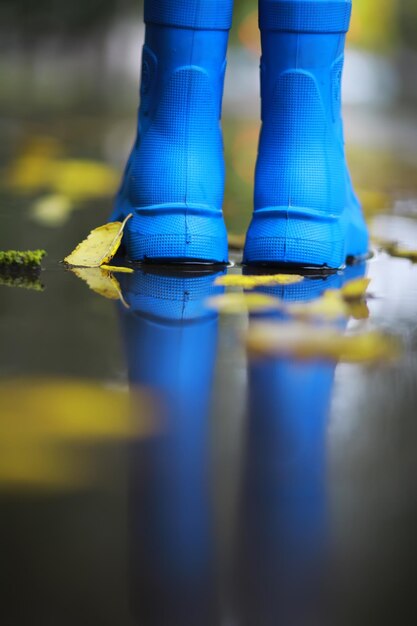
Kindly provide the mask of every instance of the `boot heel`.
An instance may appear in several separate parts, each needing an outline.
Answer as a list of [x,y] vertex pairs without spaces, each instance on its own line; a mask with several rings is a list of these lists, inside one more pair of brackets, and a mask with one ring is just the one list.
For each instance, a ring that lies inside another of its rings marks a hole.
[[206,214],[198,214],[196,209],[192,212],[183,208],[159,207],[154,210],[136,210],[126,226],[126,244],[129,257],[142,262],[163,262],[172,263],[176,262],[226,264],[228,259],[228,247],[226,227],[221,212],[215,212],[206,210]]
[[303,209],[292,208],[290,214],[286,208],[275,208],[270,211],[255,212],[247,234],[244,257],[244,264],[292,264],[307,267],[323,267],[335,269],[341,267],[345,261],[345,245],[344,228],[341,217],[332,217],[328,215],[319,215],[314,212]]

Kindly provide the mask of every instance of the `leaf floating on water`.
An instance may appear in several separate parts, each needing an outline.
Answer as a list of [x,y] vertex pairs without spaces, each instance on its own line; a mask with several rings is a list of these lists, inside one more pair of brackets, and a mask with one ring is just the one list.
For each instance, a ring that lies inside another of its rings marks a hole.
[[334,328],[322,326],[314,326],[304,323],[271,323],[263,322],[251,325],[248,332],[247,341],[248,350],[255,356],[272,357],[293,357],[301,360],[322,359],[336,362],[341,361],[352,363],[373,363],[392,359],[398,357],[400,352],[398,341],[392,337],[376,332],[371,332],[358,335],[346,335]]
[[404,247],[396,241],[392,241],[383,239],[376,237],[372,237],[372,240],[377,247],[387,253],[391,256],[397,258],[407,259],[414,263],[417,263],[417,250]]
[[365,295],[371,281],[370,279],[366,278],[360,278],[349,281],[343,285],[341,290],[343,297],[347,300],[358,300],[362,299]]
[[217,285],[241,287],[245,289],[251,289],[259,286],[288,285],[297,283],[302,281],[304,277],[300,275],[292,274],[259,275],[258,275],[227,274],[217,278],[215,282]]
[[245,243],[245,235],[241,234],[231,234],[231,232],[228,236],[228,245],[230,249],[239,251],[243,250]]
[[289,314],[296,318],[305,319],[316,318],[326,320],[335,320],[348,317],[349,311],[340,291],[341,290],[327,290],[321,297],[311,301],[305,302],[301,302],[287,303],[286,307]]
[[11,250],[7,251],[0,251],[0,267],[32,268],[36,268],[40,267],[42,259],[46,256],[46,250],[41,250],[21,251],[15,250]]
[[133,268],[122,266],[115,266],[104,264],[100,265],[101,269],[111,272],[120,273],[134,273],[134,272]]
[[408,248],[403,248],[395,244],[393,244],[384,248],[387,253],[391,256],[396,258],[400,258],[409,260],[413,263],[417,263],[417,250],[407,249]]
[[206,300],[206,305],[210,308],[216,309],[222,313],[229,314],[238,314],[271,310],[281,310],[281,302],[276,298],[260,293],[229,293],[213,297]]
[[79,278],[86,282],[90,289],[101,296],[113,300],[120,300],[128,309],[129,306],[124,299],[120,285],[117,279],[109,272],[100,267],[101,268],[71,268],[71,271]]
[[112,222],[99,227],[91,231],[87,238],[80,243],[71,254],[67,256],[64,260],[67,264],[77,267],[98,267],[109,262],[115,255],[120,246],[122,240],[124,228],[126,223],[132,216],[130,213],[123,222]]
[[352,300],[348,302],[349,315],[354,319],[359,321],[368,319],[370,314],[368,306],[365,300]]

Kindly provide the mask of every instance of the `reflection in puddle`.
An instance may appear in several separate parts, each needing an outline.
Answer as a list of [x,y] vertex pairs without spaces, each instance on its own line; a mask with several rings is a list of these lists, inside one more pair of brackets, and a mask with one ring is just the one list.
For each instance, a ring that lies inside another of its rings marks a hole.
[[[215,558],[211,499],[209,481],[208,421],[217,346],[218,316],[204,307],[206,297],[220,290],[213,285],[216,275],[174,276],[139,271],[132,275],[120,276],[124,297],[130,308],[120,307],[120,316],[126,351],[131,389],[146,387],[156,400],[163,429],[148,439],[131,444],[129,456],[129,484],[130,600],[137,623],[207,626],[219,624],[215,588]],[[133,394],[133,413],[141,408]]]

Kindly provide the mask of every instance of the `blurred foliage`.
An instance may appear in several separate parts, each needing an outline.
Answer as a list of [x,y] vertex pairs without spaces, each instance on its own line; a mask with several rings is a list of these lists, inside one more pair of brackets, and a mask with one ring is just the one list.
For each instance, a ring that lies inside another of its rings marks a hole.
[[[3,379],[0,384],[0,491],[11,489],[36,490],[73,489],[87,486],[95,482],[99,473],[98,448],[104,445],[149,436],[157,429],[151,399],[142,391],[135,391],[138,408],[133,416],[130,410],[129,395],[126,390],[111,388],[96,382],[87,382],[77,379]],[[95,454],[89,452],[88,443],[95,449]]]
[[[62,0],[38,0],[35,4],[29,0],[2,0],[0,10],[0,28],[4,33],[13,32],[22,34],[26,45],[48,34],[63,37],[75,35],[89,35],[92,30],[100,30],[121,15],[141,13],[143,2],[136,0],[85,0],[81,3],[72,3]],[[400,41],[411,47],[417,47],[417,3],[413,0],[353,0],[353,14],[350,41],[355,45],[377,50],[385,50]],[[236,42],[239,37],[240,25],[250,18],[250,24],[255,27],[255,33],[250,37],[257,37],[256,26],[257,0],[235,0],[234,28],[232,32],[232,39]]]

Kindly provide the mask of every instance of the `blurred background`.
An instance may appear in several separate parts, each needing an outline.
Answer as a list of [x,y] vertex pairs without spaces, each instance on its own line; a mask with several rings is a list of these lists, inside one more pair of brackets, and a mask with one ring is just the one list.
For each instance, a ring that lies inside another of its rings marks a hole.
[[[87,225],[104,221],[111,208],[112,198],[135,133],[141,50],[144,34],[141,3],[136,0],[86,0],[81,3],[69,3],[62,0],[2,0],[0,11],[0,133],[1,192],[3,203],[11,209],[23,209],[30,214],[34,225],[51,226],[70,224],[75,209],[91,210]],[[345,124],[349,158],[355,183],[368,215],[387,209],[409,214],[417,210],[412,201],[417,184],[416,167],[417,125],[416,121],[417,83],[414,78],[417,72],[417,3],[413,0],[354,0],[344,81]],[[228,169],[225,209],[229,228],[235,232],[244,232],[251,212],[253,173],[259,127],[258,67],[259,63],[259,41],[256,0],[236,0],[234,24],[231,35],[224,104],[225,145]],[[38,231],[37,244],[51,249],[58,237],[47,230]],[[34,246],[17,232],[15,220],[8,247]],[[65,250],[58,246],[55,253],[61,258]]]

